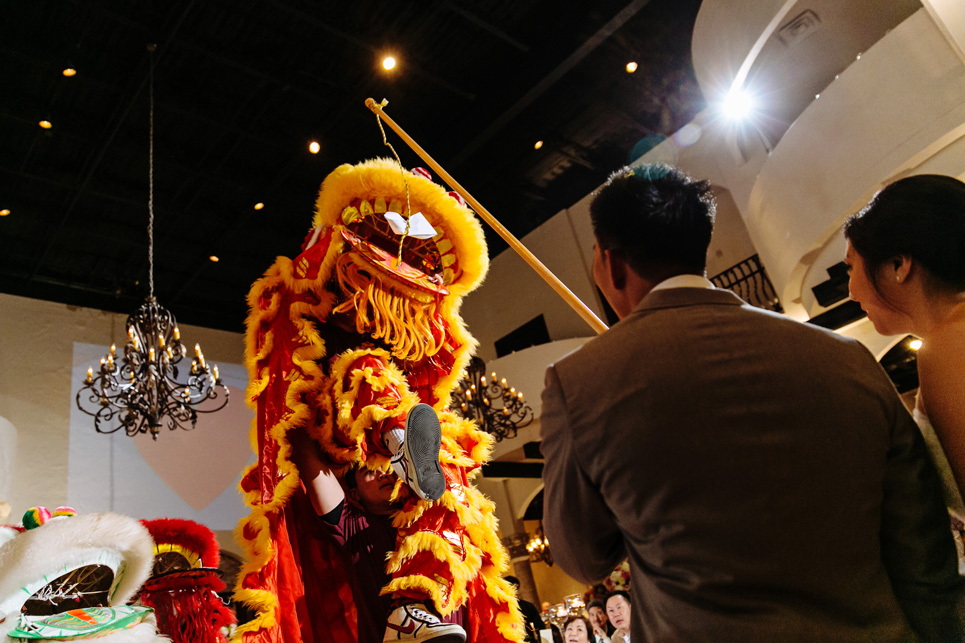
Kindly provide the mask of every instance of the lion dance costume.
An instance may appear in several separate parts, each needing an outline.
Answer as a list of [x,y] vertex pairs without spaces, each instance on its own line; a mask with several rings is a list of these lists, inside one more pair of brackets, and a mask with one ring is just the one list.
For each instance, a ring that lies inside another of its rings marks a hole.
[[236,621],[234,613],[221,600],[217,593],[226,589],[218,568],[220,550],[214,533],[204,525],[190,520],[161,518],[141,521],[154,539],[154,563],[151,577],[142,587],[139,602],[155,610],[159,629],[175,643],[226,643],[227,638],[223,632]]
[[[408,412],[419,402],[433,406],[442,426],[440,461],[447,485],[441,499],[431,503],[412,495],[395,515],[396,547],[386,563],[391,580],[382,592],[431,602],[443,616],[465,605],[467,640],[488,643],[523,640],[522,618],[511,586],[501,578],[508,567],[508,555],[497,537],[493,504],[470,483],[470,474],[488,458],[493,438],[448,409],[451,394],[463,374],[475,345],[458,314],[461,298],[481,282],[489,265],[481,226],[461,198],[431,181],[424,169],[406,173],[395,161],[381,159],[339,167],[323,181],[317,201],[313,228],[298,258],[280,257],[250,291],[245,358],[251,378],[246,398],[257,413],[251,434],[258,461],[247,470],[240,483],[251,512],[238,526],[238,534],[248,551],[250,562],[243,569],[234,595],[257,611],[255,620],[238,628],[244,643],[354,643],[358,621],[344,566],[333,544],[302,527],[315,517],[292,462],[288,431],[302,428],[318,442],[337,476],[356,466],[389,472],[391,455],[383,444],[382,433],[403,426]],[[415,231],[398,213],[421,213],[430,227],[428,234]]]

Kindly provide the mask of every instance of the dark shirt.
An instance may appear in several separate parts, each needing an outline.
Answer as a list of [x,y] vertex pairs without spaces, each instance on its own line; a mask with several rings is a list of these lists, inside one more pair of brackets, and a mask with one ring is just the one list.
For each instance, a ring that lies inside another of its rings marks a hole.
[[539,609],[532,603],[523,599],[518,599],[519,607],[524,617],[526,629],[526,640],[530,643],[539,643],[539,631],[547,628],[541,618]]
[[[386,558],[396,548],[396,530],[392,525],[392,517],[369,514],[353,503],[343,501],[338,506],[322,518],[330,533],[341,548],[348,564],[352,593],[358,616],[358,643],[382,643],[388,617],[393,607],[393,596],[380,594],[381,590],[391,580],[386,570]],[[441,620],[464,626],[466,610],[464,606]],[[433,609],[432,601],[426,601],[426,608]]]
[[386,629],[386,623],[391,607],[392,599],[390,595],[380,596],[380,591],[390,580],[385,570],[386,555],[395,549],[396,531],[391,522],[391,517],[367,514],[355,505],[344,501],[322,518],[334,538],[341,547],[350,567],[349,576],[354,601],[358,615],[358,643],[381,643]]

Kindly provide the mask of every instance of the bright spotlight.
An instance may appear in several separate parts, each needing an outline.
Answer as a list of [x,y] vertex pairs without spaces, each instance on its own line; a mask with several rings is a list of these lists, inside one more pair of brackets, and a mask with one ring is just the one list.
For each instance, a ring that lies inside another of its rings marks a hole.
[[382,60],[382,65],[385,70],[389,70],[393,69],[396,65],[396,59],[390,55]]
[[753,109],[753,101],[749,94],[742,90],[737,89],[731,91],[724,100],[723,105],[723,110],[727,117],[733,120],[739,120],[747,117]]
[[318,154],[320,150],[320,144],[316,141],[311,141],[310,145],[309,146],[309,151],[313,154]]
[[916,351],[920,349],[923,344],[922,340],[920,339],[914,339],[909,342],[909,346],[911,349]]

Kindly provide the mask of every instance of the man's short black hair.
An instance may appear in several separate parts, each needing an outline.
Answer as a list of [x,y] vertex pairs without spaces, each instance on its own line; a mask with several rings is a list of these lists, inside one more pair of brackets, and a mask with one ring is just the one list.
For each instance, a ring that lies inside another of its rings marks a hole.
[[639,275],[646,278],[664,277],[668,274],[703,274],[706,266],[706,255],[712,232],[716,206],[709,181],[696,181],[684,173],[667,165],[653,164],[633,168],[625,167],[611,175],[605,185],[598,190],[590,206],[590,213],[595,237],[601,249],[616,253]]
[[518,590],[520,586],[519,579],[511,575],[504,576],[504,580],[516,587]]
[[610,599],[616,596],[622,597],[627,603],[632,605],[630,599],[628,592],[621,590],[615,590],[610,592],[605,596],[604,601],[604,605],[607,605]]
[[588,610],[594,607],[598,607],[605,612],[605,604],[603,600],[598,599],[594,599],[587,604],[586,609]]

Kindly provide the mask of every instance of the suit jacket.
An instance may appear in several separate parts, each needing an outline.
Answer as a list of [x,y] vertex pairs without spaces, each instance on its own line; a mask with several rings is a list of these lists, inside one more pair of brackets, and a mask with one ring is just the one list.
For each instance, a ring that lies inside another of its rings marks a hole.
[[548,369],[540,421],[545,468],[544,522],[554,558],[569,575],[587,582],[598,581],[627,556],[631,565],[632,639],[636,641],[909,641],[915,632],[929,640],[962,640],[962,625],[955,611],[963,590],[938,481],[918,431],[883,370],[859,342],[749,306],[725,289],[674,288],[651,292],[624,320]]

